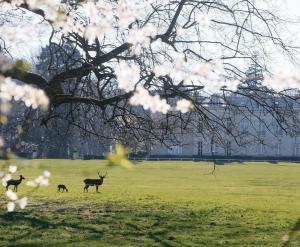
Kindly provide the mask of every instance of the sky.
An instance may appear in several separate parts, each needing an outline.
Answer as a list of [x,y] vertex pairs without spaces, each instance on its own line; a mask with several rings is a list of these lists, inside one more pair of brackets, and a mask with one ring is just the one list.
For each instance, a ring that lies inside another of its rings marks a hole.
[[[286,12],[287,17],[295,21],[299,21],[299,23],[300,23],[300,0],[277,0],[279,4],[277,5],[281,8],[280,11]],[[294,44],[300,46],[300,24],[299,24],[295,24],[296,25],[290,25],[289,24],[291,33],[287,35],[287,38],[293,40]],[[300,55],[296,57],[298,57],[298,59],[300,59]],[[300,65],[296,65],[298,69]],[[295,66],[291,65],[292,68],[295,67]]]
[[284,2],[283,4],[287,6],[289,12],[296,16],[300,17],[299,8],[300,10],[300,0],[279,0]]

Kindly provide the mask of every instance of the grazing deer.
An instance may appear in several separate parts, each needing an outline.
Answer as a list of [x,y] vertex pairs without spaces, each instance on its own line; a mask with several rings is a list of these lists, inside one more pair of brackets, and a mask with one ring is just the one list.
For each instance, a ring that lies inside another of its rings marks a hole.
[[17,189],[19,185],[22,181],[24,179],[25,179],[21,174],[20,177],[18,180],[12,179],[9,180],[5,183],[7,183],[6,188],[7,191],[9,189],[7,188],[11,185],[14,185],[14,191],[17,191]]
[[89,185],[90,186],[96,186],[96,192],[98,192],[98,187],[102,185],[105,177],[107,176],[107,171],[106,174],[103,176],[99,174],[101,173],[97,172],[99,177],[99,179],[85,179],[84,181],[85,185],[84,187],[84,191],[88,192]]
[[58,192],[60,192],[62,189],[62,192],[66,191],[67,193],[68,191],[67,187],[63,184],[60,184],[56,187],[58,188]]

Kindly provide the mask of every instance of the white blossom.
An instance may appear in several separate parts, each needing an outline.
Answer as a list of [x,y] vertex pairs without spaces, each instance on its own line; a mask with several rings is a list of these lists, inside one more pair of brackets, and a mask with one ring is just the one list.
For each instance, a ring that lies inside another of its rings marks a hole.
[[0,71],[4,72],[12,68],[12,64],[13,65],[11,61],[9,60],[7,56],[6,56],[1,53],[0,54]]
[[157,33],[157,29],[153,26],[146,26],[146,27],[138,29],[134,29],[130,30],[127,41],[128,42],[134,45],[141,44],[146,45],[150,44],[150,38],[155,36]]
[[116,74],[118,83],[118,87],[126,92],[129,92],[133,90],[140,77],[140,71],[138,66],[136,65],[129,65],[125,62],[123,61],[119,63],[117,68],[116,69]]
[[42,176],[39,176],[35,179],[34,180],[35,183],[41,186],[48,186],[48,179],[41,175]]
[[34,181],[30,180],[26,182],[26,185],[30,187],[37,187],[37,185]]
[[51,174],[49,171],[45,170],[43,174],[43,175],[48,178],[52,175]]
[[[9,112],[11,109],[11,104],[8,102],[3,102],[0,106],[0,112],[4,113],[5,114],[9,113]],[[1,142],[0,144],[1,146]]]
[[11,174],[5,174],[5,175],[2,179],[2,185],[5,186],[7,185],[7,181],[11,179]]
[[176,105],[176,109],[181,112],[183,113],[187,113],[193,106],[191,101],[190,100],[182,99],[180,100],[178,100]]
[[9,101],[13,98],[18,101],[20,100],[24,102],[27,107],[32,107],[35,109],[39,106],[43,107],[44,108],[48,107],[49,101],[48,97],[46,95],[43,90],[34,88],[34,87],[27,85],[19,85],[17,84],[8,77],[6,78],[0,76],[0,99],[4,100],[5,101]]
[[280,70],[276,72],[273,77],[268,77],[264,80],[262,84],[273,89],[278,92],[286,89],[295,88],[300,88],[300,72],[296,71],[282,70]]
[[21,198],[18,202],[21,209],[25,209],[26,205],[27,207],[28,202],[28,198],[26,197],[22,197],[24,198]]
[[17,170],[17,166],[13,165],[10,165],[9,168],[9,172],[11,173],[15,173]]
[[166,114],[171,108],[171,106],[167,103],[166,99],[161,99],[158,94],[153,96],[149,94],[149,93],[144,87],[140,86],[139,86],[134,94],[130,99],[130,103],[133,105],[142,105],[144,109],[149,110],[154,113],[158,112]]
[[238,86],[240,83],[240,81],[238,80],[231,80],[227,82],[226,81],[225,87],[226,85],[226,89],[227,89],[234,92],[235,91],[237,91],[238,87]]
[[176,55],[174,59],[174,66],[176,70],[177,70],[183,67],[186,62],[185,59],[185,55],[181,53],[176,53]]
[[17,194],[14,192],[10,190],[8,190],[6,191],[6,195],[10,200],[14,201],[17,200]]
[[116,14],[118,17],[118,23],[121,28],[127,28],[129,24],[130,24],[136,20],[138,15],[140,14],[140,12],[136,5],[137,4],[133,1],[129,1],[121,0],[122,1],[118,1],[118,5],[117,9]]
[[31,9],[35,9],[38,5],[39,2],[40,4],[40,1],[36,0],[26,0],[27,3]]
[[162,65],[157,65],[156,67],[155,65],[153,72],[154,70],[154,72],[157,77],[162,76],[168,75],[172,73],[170,72],[172,72],[170,67]]
[[30,187],[47,186],[49,185],[49,178],[51,175],[52,174],[48,171],[44,171],[43,175],[41,175],[37,177],[33,180],[30,180],[26,182],[26,185]]
[[7,211],[9,212],[13,212],[15,208],[15,203],[10,201],[10,202],[7,203]]

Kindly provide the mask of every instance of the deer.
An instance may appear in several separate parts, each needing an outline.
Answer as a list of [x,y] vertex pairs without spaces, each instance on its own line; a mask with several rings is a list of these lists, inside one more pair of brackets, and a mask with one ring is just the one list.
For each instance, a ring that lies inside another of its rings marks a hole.
[[106,174],[103,176],[99,174],[101,173],[97,172],[99,177],[99,179],[85,179],[84,181],[85,185],[84,187],[84,191],[88,192],[89,185],[90,186],[96,186],[96,192],[98,192],[98,187],[102,185],[105,177],[107,176],[107,171]]
[[66,191],[67,193],[68,191],[67,187],[63,184],[60,184],[56,187],[58,188],[58,192],[60,192],[62,189],[62,192]]
[[11,179],[6,182],[7,186],[6,184],[6,190],[8,190],[8,188],[10,185],[14,185],[14,190],[12,191],[17,191],[18,187],[21,183],[23,179],[26,179],[21,175],[20,174],[20,178],[16,180],[15,179]]

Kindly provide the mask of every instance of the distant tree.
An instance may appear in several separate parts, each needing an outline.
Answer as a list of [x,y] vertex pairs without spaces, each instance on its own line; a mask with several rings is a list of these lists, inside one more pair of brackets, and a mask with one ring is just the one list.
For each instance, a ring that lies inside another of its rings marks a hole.
[[254,56],[253,57],[253,61],[248,68],[245,73],[245,79],[241,82],[244,84],[245,84],[250,87],[256,87],[260,86],[260,88],[264,79],[263,70],[263,68],[258,64],[258,60],[256,55]]

